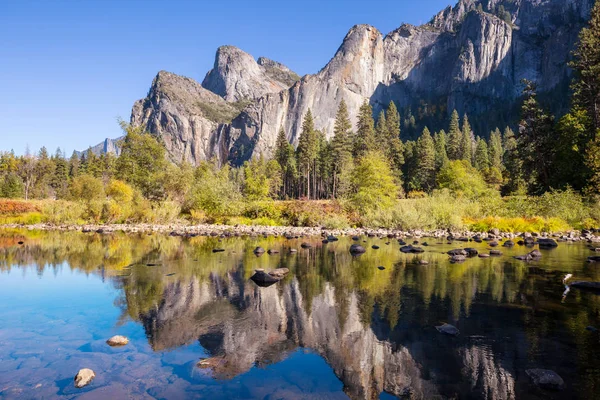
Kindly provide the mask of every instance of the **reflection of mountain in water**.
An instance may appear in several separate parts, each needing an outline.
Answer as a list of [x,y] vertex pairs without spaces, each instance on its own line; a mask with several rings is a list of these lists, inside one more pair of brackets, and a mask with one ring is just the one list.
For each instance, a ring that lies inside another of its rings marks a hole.
[[[425,344],[419,341],[411,344],[412,349],[385,339],[378,339],[372,328],[361,323],[358,296],[351,293],[343,324],[339,317],[341,311],[335,300],[335,288],[326,283],[324,291],[313,299],[309,313],[305,312],[304,300],[296,277],[287,284],[260,288],[234,271],[223,278],[211,275],[209,282],[200,282],[194,277],[188,281],[169,284],[166,288],[163,300],[159,306],[141,317],[153,349],[160,350],[186,345],[198,340],[214,358],[211,367],[216,377],[231,378],[247,371],[255,365],[269,364],[283,359],[289,351],[301,346],[314,350],[324,357],[344,384],[346,393],[352,398],[377,398],[382,391],[396,395],[422,399],[428,399],[437,396],[435,376],[424,377],[423,370],[431,371],[415,360],[412,354],[424,354],[417,349]],[[481,398],[496,399],[511,399],[515,397],[514,380],[510,373],[495,360],[491,350],[479,345],[473,345],[454,353],[462,360],[464,380],[472,393],[478,393]]]

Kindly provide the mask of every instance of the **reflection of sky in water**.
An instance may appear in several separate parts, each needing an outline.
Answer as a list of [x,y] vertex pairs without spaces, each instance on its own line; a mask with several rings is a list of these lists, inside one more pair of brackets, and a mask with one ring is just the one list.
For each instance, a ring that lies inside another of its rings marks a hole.
[[[574,273],[576,279],[600,279],[599,267],[584,262],[589,250],[583,245],[561,244],[558,250],[544,251],[543,261],[528,265],[514,260],[509,256],[528,252],[527,248],[501,249],[506,256],[493,259],[471,259],[463,264],[449,264],[443,252],[452,248],[473,246],[485,252],[485,244],[431,244],[421,256],[401,254],[394,240],[369,238],[365,247],[375,243],[382,247],[354,260],[348,253],[349,239],[322,246],[316,238],[313,249],[289,255],[287,247],[299,247],[300,242],[277,239],[234,239],[196,238],[189,240],[152,235],[136,237],[65,234],[41,234],[27,238],[25,247],[0,236],[0,398],[74,397],[82,392],[92,397],[219,398],[391,398],[387,393],[424,398],[439,396],[499,399],[522,398],[588,398],[600,381],[600,364],[594,355],[600,346],[598,336],[585,330],[586,325],[599,325],[600,296],[572,289],[561,305],[564,273]],[[523,370],[534,367],[554,369],[566,380],[568,391],[558,395],[532,389]],[[284,265],[293,271],[285,280],[269,288],[257,288],[248,278],[255,267],[272,268]],[[72,378],[80,368],[92,368],[97,374],[93,383],[80,391],[73,387]],[[454,323],[462,332],[458,338],[443,337],[432,327],[442,322]],[[103,342],[115,333],[130,337],[130,345],[112,349]],[[251,252],[256,245],[282,250],[280,255],[256,257]],[[200,369],[195,364],[204,357],[211,361],[211,368]],[[217,244],[228,252],[211,254]],[[417,265],[420,258],[430,261],[430,265]]]

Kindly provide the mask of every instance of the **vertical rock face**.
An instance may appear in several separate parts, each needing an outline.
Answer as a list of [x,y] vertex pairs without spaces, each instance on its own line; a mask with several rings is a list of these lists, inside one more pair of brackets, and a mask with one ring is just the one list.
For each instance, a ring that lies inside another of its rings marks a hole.
[[227,160],[228,146],[226,138],[222,134],[221,126],[239,113],[239,109],[228,103],[221,97],[204,88],[194,80],[163,71],[160,71],[156,77],[146,98],[135,103],[132,110],[131,121],[132,125],[144,125],[148,131],[158,136],[164,143],[171,159],[175,162],[186,160],[195,164],[202,160],[215,158],[220,161]]
[[238,101],[258,98],[268,93],[278,92],[289,88],[299,77],[282,64],[276,62],[263,57],[259,58],[258,62],[249,54],[233,46],[222,46],[217,51],[214,67],[207,74],[202,83],[203,87],[221,96],[228,101]]
[[[297,144],[303,117],[310,108],[317,128],[332,136],[335,115],[342,98],[347,104],[351,119],[355,123],[360,105],[367,99],[373,106],[376,114],[393,100],[403,113],[417,109],[426,115],[416,123],[439,129],[453,109],[467,114],[478,134],[484,135],[491,129],[514,122],[523,79],[536,80],[540,93],[553,97],[554,112],[560,113],[566,105],[569,72],[567,63],[579,32],[589,15],[594,0],[460,0],[455,7],[449,7],[438,14],[427,24],[417,27],[406,24],[384,36],[376,28],[360,24],[350,29],[342,44],[328,64],[316,74],[297,79],[297,75],[281,64],[264,58],[255,59],[248,54],[229,45],[218,49],[214,67],[206,76],[201,86],[189,79],[161,73],[154,82],[148,97],[134,106],[132,123],[146,125],[150,132],[163,138],[173,159],[178,160],[184,157],[193,162],[212,157],[238,164],[251,157],[272,155],[278,130],[283,126],[290,142]],[[170,85],[161,84],[161,75],[169,79]],[[507,11],[499,15],[500,5]],[[168,94],[163,86],[169,86]]]

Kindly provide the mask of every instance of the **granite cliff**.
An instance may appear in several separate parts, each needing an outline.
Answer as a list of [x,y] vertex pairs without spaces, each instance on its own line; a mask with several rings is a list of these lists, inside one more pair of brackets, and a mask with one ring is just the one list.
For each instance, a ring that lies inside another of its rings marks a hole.
[[559,114],[566,109],[570,70],[567,64],[579,32],[589,15],[594,0],[460,0],[455,7],[448,7],[422,26],[403,25],[385,36],[371,25],[357,25],[351,28],[333,58],[318,73],[300,78],[280,63],[262,57],[257,60],[235,47],[225,46],[218,49],[213,69],[208,72],[201,85],[191,79],[164,72],[157,74],[147,97],[135,103],[130,117],[133,124],[146,126],[149,131],[163,140],[173,161],[185,159],[194,163],[210,158],[238,164],[256,155],[271,156],[279,128],[284,128],[290,142],[296,144],[304,115],[308,109],[312,110],[317,128],[332,136],[335,115],[342,98],[347,102],[351,118],[355,120],[360,105],[366,98],[372,105],[376,114],[393,99],[407,123],[403,125],[403,138],[415,137],[425,124],[434,130],[444,127],[450,112],[455,108],[460,114],[467,113],[477,133],[484,136],[497,125],[501,127],[516,121],[523,78],[537,82],[540,93],[554,112]]

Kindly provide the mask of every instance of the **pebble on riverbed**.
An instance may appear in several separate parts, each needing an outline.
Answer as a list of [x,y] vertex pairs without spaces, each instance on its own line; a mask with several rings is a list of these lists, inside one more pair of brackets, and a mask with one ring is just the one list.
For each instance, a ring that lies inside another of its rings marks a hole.
[[123,346],[128,344],[129,342],[128,338],[124,336],[120,335],[116,335],[107,340],[107,344],[114,347],[115,346]]
[[86,368],[80,370],[77,374],[74,379],[75,384],[74,382],[76,388],[82,388],[90,384],[95,377],[95,374],[93,370]]

